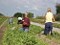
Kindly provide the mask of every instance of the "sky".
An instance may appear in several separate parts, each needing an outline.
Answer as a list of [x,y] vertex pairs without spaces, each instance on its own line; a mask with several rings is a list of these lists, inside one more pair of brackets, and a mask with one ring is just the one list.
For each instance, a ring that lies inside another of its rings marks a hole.
[[56,9],[55,5],[56,7],[56,3],[60,3],[60,1],[58,0],[0,0],[0,13],[4,14],[6,16],[12,16],[16,13],[19,12],[23,13],[27,12],[25,11],[34,13],[34,17],[39,16],[45,16],[43,15],[47,12],[47,8],[51,8],[52,9],[52,13],[55,14],[56,14]]

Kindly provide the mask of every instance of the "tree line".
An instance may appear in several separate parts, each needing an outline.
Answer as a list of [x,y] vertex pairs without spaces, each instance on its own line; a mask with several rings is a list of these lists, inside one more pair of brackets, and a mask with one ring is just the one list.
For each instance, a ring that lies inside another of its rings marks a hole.
[[60,21],[60,4],[57,3],[56,6],[56,12],[55,19],[58,21]]
[[0,15],[0,16],[4,16],[1,12]]
[[[18,12],[14,14],[14,17],[24,17],[25,14],[20,12]],[[33,18],[34,16],[34,14],[30,12],[28,12],[28,16],[29,18]]]

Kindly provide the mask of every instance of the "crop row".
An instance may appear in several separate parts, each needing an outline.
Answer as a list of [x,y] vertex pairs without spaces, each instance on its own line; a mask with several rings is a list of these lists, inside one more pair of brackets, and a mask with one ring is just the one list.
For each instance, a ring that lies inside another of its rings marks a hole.
[[[2,42],[3,45],[48,45],[48,44],[35,36],[35,34],[39,33],[44,30],[44,29],[38,26],[32,25],[30,25],[29,32],[20,31],[19,28],[21,28],[21,25],[17,25],[17,19],[15,17],[14,22],[13,24],[7,24],[6,23],[5,28],[7,28],[7,29],[4,34]],[[13,30],[10,29],[13,27],[15,27],[15,29]]]
[[7,18],[0,17],[0,26],[6,19]]

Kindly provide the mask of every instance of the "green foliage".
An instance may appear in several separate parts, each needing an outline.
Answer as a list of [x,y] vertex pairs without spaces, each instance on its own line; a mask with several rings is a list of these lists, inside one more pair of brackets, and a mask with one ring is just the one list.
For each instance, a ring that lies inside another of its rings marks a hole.
[[22,13],[18,12],[14,14],[14,17],[23,17],[25,15]]
[[40,27],[35,25],[31,25],[30,28],[29,33],[33,34],[37,34],[43,31],[44,29]]
[[54,23],[53,22],[53,26],[57,28],[60,28],[60,24]]
[[60,14],[59,12],[56,16],[55,14],[55,17],[56,21],[60,21]]
[[1,17],[0,18],[0,25],[8,18],[3,17],[5,18]]
[[[14,17],[24,17],[24,13],[23,13],[18,12],[14,14]],[[30,12],[29,11],[28,16],[29,18],[33,18],[34,16],[34,14]]]
[[48,45],[48,44],[40,39],[39,39],[35,36],[29,33],[28,33],[21,31],[11,30],[9,30],[5,32],[3,40],[3,45],[42,45],[40,44],[44,45]]
[[37,16],[36,19],[44,19],[44,17],[42,16]]
[[57,3],[56,6],[56,14],[58,15],[55,15],[56,20],[59,21],[60,21],[60,4]]
[[54,38],[58,40],[60,40],[60,34],[57,32],[55,30],[53,35],[47,35],[47,38],[51,39]]
[[40,44],[44,45],[48,45],[48,44],[40,39],[39,39],[35,36],[31,34],[33,33],[28,33],[21,31],[11,30],[7,30],[4,35],[3,41],[3,45],[42,45]]
[[60,13],[60,4],[56,4],[56,14]]
[[34,22],[42,24],[46,23],[45,22],[40,20],[41,19],[31,18],[31,21]]
[[[32,25],[30,25],[29,32],[25,32],[18,29],[22,26],[20,25],[15,24],[17,23],[17,18],[14,18],[14,22],[16,23],[10,24],[6,24],[6,26],[5,26],[7,29],[4,34],[2,42],[3,45],[48,45],[48,44],[35,36],[37,34],[44,30],[44,29],[38,26]],[[47,35],[48,38],[52,39],[54,36],[54,38],[59,40],[60,38],[60,34],[56,32],[53,33],[56,35]],[[17,27],[13,30],[11,30],[12,27]]]
[[[21,30],[18,29],[21,28],[21,25],[17,25],[16,23],[17,23],[17,18],[14,18],[14,20],[15,24],[14,22],[12,26],[12,24],[6,24],[6,26],[4,27],[8,28],[5,32],[3,37],[2,44],[5,45],[48,45],[48,44],[35,36],[35,34],[40,33],[43,29],[44,31],[44,29],[38,26],[32,25],[30,25],[30,26],[29,30],[30,28],[29,32],[25,32]],[[17,27],[13,30],[11,30],[12,27]]]
[[4,16],[1,12],[0,15],[0,16]]
[[28,16],[29,18],[33,18],[34,16],[34,14],[30,12],[29,11]]
[[56,35],[53,35],[55,38],[59,40],[60,38],[60,34],[59,33],[55,31],[54,34]]

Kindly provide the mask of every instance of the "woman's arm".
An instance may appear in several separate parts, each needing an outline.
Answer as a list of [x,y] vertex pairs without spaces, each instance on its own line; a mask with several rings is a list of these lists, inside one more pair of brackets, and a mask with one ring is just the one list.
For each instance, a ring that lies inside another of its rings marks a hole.
[[46,13],[44,17],[44,22],[46,22]]
[[54,23],[55,21],[54,14],[52,20]]

